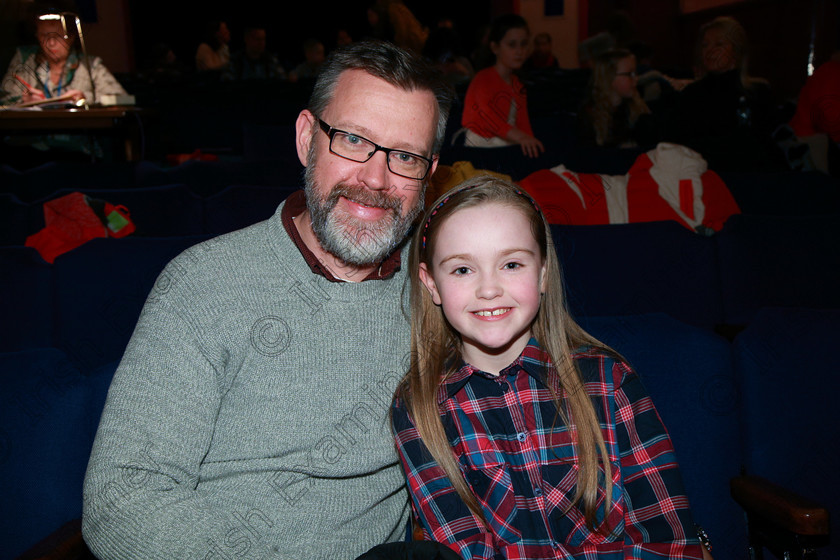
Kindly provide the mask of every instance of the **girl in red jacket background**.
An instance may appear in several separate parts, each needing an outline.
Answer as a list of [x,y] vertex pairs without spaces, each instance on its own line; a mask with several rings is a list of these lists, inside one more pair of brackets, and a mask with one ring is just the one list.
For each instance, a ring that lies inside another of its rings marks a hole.
[[476,73],[466,93],[462,124],[466,129],[466,145],[476,147],[495,147],[518,144],[522,147],[523,154],[529,157],[536,157],[545,150],[542,142],[534,137],[528,116],[526,91],[516,73],[527,59],[530,36],[527,23],[521,16],[510,14],[498,17],[492,24],[489,36],[490,46],[496,58],[495,65]]

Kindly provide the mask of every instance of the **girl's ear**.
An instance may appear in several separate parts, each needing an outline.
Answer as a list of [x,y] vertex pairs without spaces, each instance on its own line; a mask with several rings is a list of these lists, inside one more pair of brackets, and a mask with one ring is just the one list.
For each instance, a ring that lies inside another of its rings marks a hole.
[[499,43],[490,40],[489,44],[491,51],[494,55],[498,55],[499,47]]
[[540,292],[545,293],[547,285],[547,263],[543,262],[541,269],[540,276]]
[[419,268],[419,278],[431,295],[433,302],[437,305],[441,305],[441,299],[432,275],[428,270],[426,263],[420,263]]

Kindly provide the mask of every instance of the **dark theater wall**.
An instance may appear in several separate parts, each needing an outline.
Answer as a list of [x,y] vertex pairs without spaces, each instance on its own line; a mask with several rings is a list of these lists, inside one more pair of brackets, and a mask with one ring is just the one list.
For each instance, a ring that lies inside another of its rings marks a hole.
[[[815,65],[825,62],[837,44],[840,13],[837,0],[740,0],[721,6],[684,13],[680,8],[685,0],[577,0],[581,14],[586,14],[580,33],[594,34],[604,29],[608,15],[614,10],[625,10],[635,25],[638,38],[653,48],[655,66],[673,73],[690,74],[697,31],[702,24],[720,15],[732,15],[742,22],[752,43],[751,73],[769,80],[779,100],[795,98],[806,78],[812,23],[815,23]],[[301,43],[309,37],[319,38],[329,50],[333,46],[336,30],[345,26],[357,40],[367,34],[366,8],[372,1],[349,0],[343,3],[311,1],[288,3],[242,0],[232,3],[219,0],[174,2],[170,0],[107,0],[83,0],[87,13],[109,14],[115,10],[103,10],[103,6],[121,5],[129,21],[88,22],[91,51],[103,57],[113,71],[124,72],[142,68],[157,42],[168,43],[183,64],[191,66],[204,22],[213,18],[227,20],[232,32],[231,50],[240,48],[243,27],[250,22],[259,21],[268,31],[269,50],[278,54],[285,66],[290,67],[302,60]],[[503,8],[516,8],[521,0],[494,0],[477,9],[473,3],[444,0],[405,0],[406,4],[424,25],[431,27],[443,15],[453,19],[467,48],[473,44],[479,28]],[[4,68],[18,43],[29,42],[31,35],[21,36],[22,27],[15,21],[29,4],[26,0],[1,0],[0,5],[0,61]],[[76,0],[60,0],[72,4]]]
[[[296,63],[302,59],[301,43],[311,37],[320,39],[329,51],[333,46],[336,32],[339,28],[348,29],[355,40],[361,39],[368,34],[367,7],[372,1],[351,0],[346,2],[305,1],[268,3],[263,0],[239,0],[233,3],[214,0],[203,2],[173,2],[169,0],[129,0],[138,64],[143,53],[157,41],[164,41],[170,44],[183,62],[191,62],[200,39],[203,22],[214,19],[226,20],[231,30],[231,51],[241,47],[241,37],[244,26],[251,22],[258,22],[266,27],[269,50],[278,54],[284,64]],[[466,43],[471,42],[476,29],[490,19],[490,6],[479,9],[469,3],[434,0],[421,2],[409,1],[404,2],[424,26],[432,27],[439,17],[445,15],[453,19]]]

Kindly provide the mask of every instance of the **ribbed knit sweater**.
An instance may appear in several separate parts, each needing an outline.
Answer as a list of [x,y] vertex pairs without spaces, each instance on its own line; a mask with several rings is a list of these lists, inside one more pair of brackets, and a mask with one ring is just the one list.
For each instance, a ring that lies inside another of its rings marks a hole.
[[271,219],[192,247],[169,263],[156,282],[112,383],[90,459],[84,487],[83,535],[92,551],[102,559],[165,559],[304,558],[352,559],[377,544],[404,537],[407,518],[407,499],[387,416],[392,395],[408,361],[408,325],[401,297],[407,266],[391,278],[353,284],[332,282],[313,274],[281,224],[281,207]]

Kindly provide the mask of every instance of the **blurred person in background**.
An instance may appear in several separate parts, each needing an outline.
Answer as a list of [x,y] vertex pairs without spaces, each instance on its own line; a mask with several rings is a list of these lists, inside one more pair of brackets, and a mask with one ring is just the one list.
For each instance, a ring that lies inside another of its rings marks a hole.
[[222,70],[228,66],[230,59],[229,43],[231,35],[226,22],[222,21],[211,21],[206,24],[204,31],[204,37],[203,42],[199,44],[195,57],[196,67],[197,71]]

